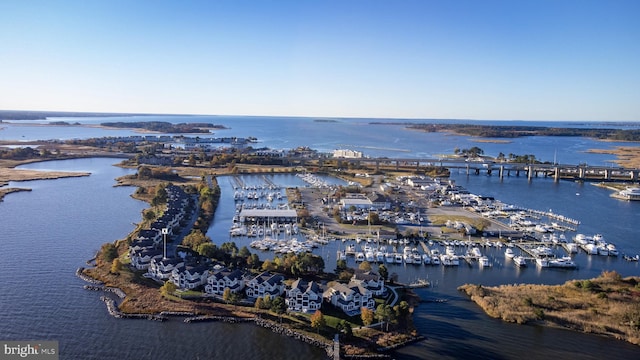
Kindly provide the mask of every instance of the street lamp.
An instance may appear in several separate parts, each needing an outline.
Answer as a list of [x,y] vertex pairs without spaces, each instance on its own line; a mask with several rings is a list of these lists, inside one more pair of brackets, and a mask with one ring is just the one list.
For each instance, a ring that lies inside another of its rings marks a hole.
[[166,241],[168,232],[168,228],[162,228],[161,232],[163,235],[164,250],[163,253],[163,260],[166,259],[167,259],[166,252]]

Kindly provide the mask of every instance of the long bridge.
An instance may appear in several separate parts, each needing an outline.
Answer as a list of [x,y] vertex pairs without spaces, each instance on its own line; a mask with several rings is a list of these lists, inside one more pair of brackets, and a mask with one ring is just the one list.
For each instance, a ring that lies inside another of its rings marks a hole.
[[[433,158],[418,159],[414,158],[315,158],[319,167],[329,162],[337,162],[339,168],[352,164],[358,166],[367,166],[380,172],[381,167],[399,169],[415,168],[418,172],[421,166],[433,166],[451,169],[457,169],[465,171],[468,175],[473,174],[478,175],[483,174],[490,175],[497,174],[501,179],[506,176],[525,176],[530,180],[537,177],[551,177],[557,181],[561,179],[591,181],[622,181],[637,182],[640,178],[640,170],[618,167],[595,166],[583,164],[576,165],[572,164],[530,163],[501,162],[457,159]],[[301,161],[293,158],[289,160]]]

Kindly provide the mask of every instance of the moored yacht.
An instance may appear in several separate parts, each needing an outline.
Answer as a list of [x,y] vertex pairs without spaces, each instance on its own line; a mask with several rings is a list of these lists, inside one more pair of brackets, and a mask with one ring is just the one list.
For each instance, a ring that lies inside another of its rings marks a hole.
[[505,258],[509,259],[513,259],[515,255],[515,254],[511,248],[507,247],[504,254],[505,254]]
[[564,268],[576,268],[577,266],[573,260],[570,257],[566,256],[561,258],[551,259],[547,262],[549,267]]
[[526,259],[522,256],[514,256],[513,259],[515,265],[519,267],[525,267],[526,265]]
[[479,266],[484,268],[485,267],[489,267],[490,265],[489,258],[486,256],[481,256],[478,260]]

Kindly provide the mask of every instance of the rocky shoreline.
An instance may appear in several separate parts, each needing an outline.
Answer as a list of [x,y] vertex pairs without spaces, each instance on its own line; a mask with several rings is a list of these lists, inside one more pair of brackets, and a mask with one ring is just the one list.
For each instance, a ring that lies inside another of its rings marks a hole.
[[[277,334],[284,335],[320,348],[324,349],[329,357],[333,358],[333,344],[323,342],[296,331],[280,325],[275,322],[256,317],[242,318],[244,317],[232,317],[205,315],[199,316],[190,312],[176,312],[166,311],[156,314],[136,314],[124,313],[119,310],[115,300],[107,296],[101,296],[100,300],[104,302],[107,308],[108,313],[115,318],[122,319],[140,319],[156,321],[168,321],[170,316],[181,317],[187,317],[182,321],[185,323],[210,322],[241,323],[247,323],[252,322]],[[89,284],[83,286],[86,290],[110,292],[116,295],[119,299],[123,299],[127,296],[121,289],[113,287],[106,287],[103,283],[88,276],[83,273],[84,268],[81,267],[76,270],[76,276]]]

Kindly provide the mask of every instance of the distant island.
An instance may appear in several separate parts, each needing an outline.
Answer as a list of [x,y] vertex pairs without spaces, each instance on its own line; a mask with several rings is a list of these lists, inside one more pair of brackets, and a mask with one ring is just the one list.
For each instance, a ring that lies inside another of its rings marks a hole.
[[[640,130],[628,130],[609,128],[571,128],[532,126],[502,125],[468,124],[447,124],[425,123],[421,124],[409,123],[401,123],[408,128],[428,132],[451,132],[462,135],[482,137],[509,138],[514,138],[528,136],[544,136],[587,137],[601,140],[620,141],[640,141]],[[373,122],[370,124],[381,125],[389,125],[389,123],[383,123]]]
[[14,110],[0,110],[0,120],[43,120],[48,118],[57,117],[111,117],[134,116],[142,116],[159,115],[157,114],[146,114],[124,113],[110,113],[88,112],[74,112],[52,111],[36,111]]
[[208,123],[185,123],[173,124],[169,122],[153,121],[141,121],[139,122],[107,122],[101,123],[101,126],[119,128],[129,128],[142,129],[148,131],[167,133],[211,133],[210,129],[226,129],[226,126]]

